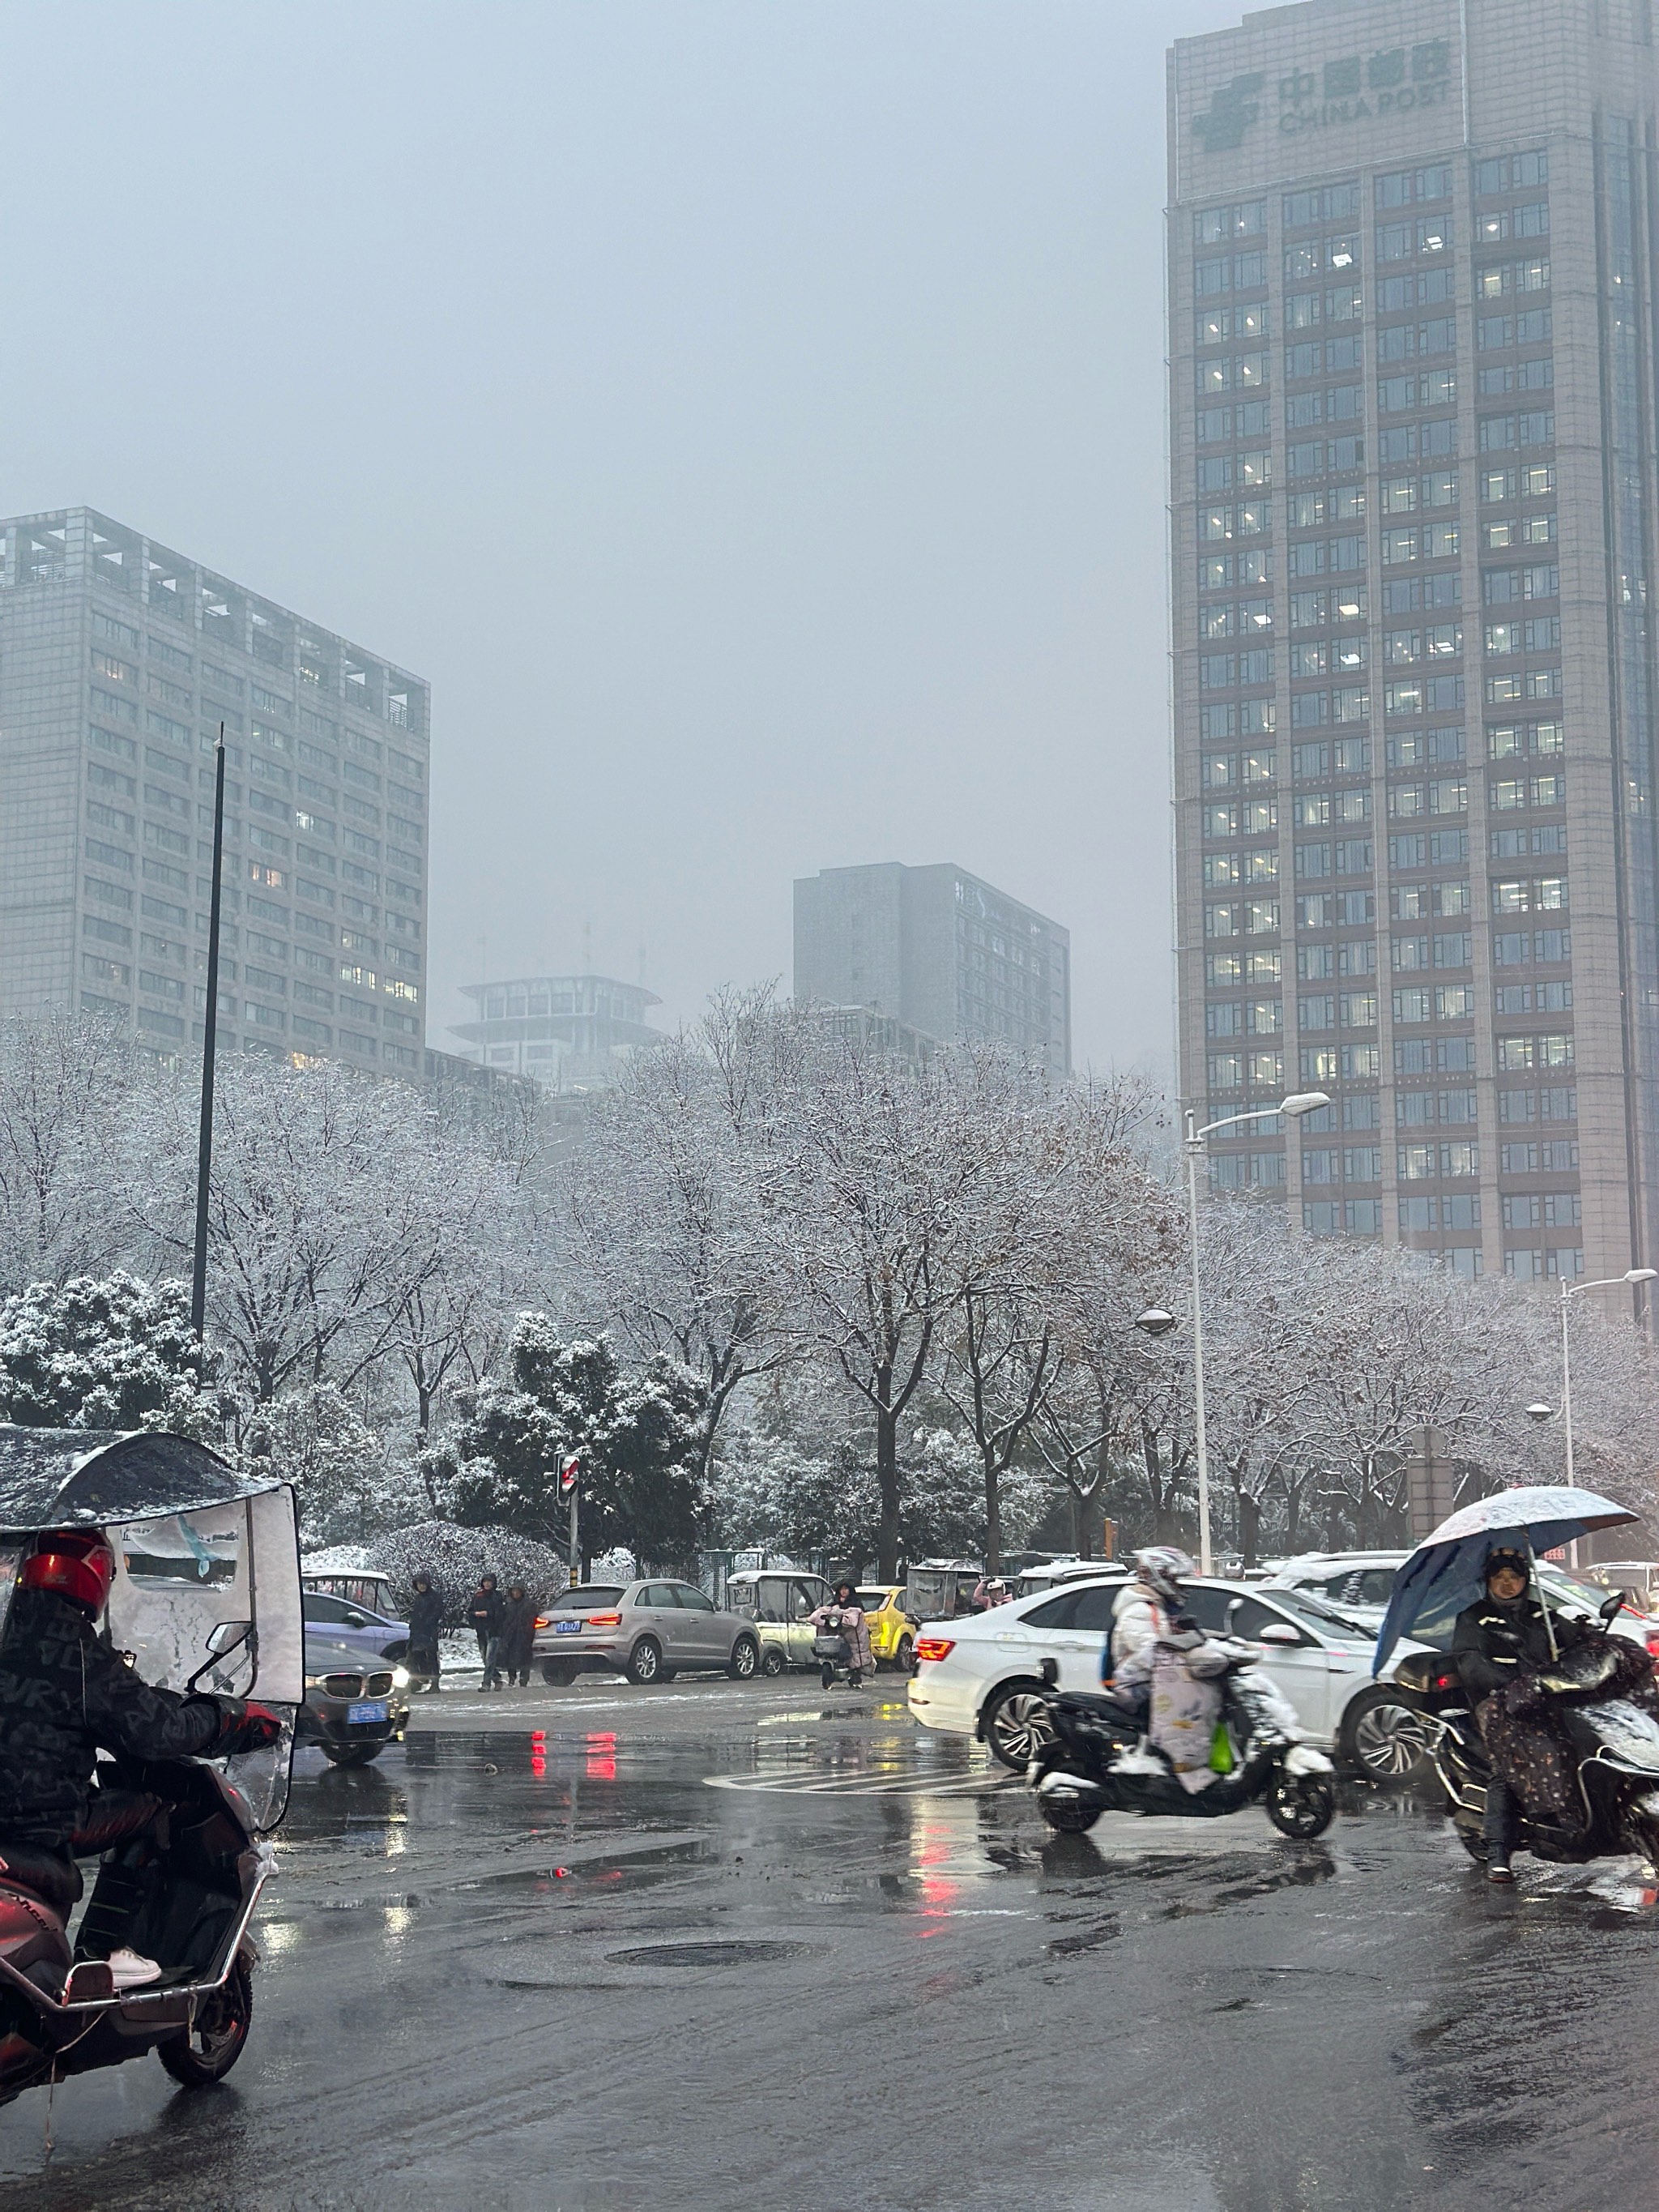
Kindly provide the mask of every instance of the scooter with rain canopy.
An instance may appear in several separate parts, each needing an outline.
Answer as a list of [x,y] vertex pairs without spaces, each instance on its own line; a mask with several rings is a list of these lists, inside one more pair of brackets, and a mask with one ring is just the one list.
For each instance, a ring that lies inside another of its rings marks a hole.
[[[1505,1492],[1461,1510],[1439,1526],[1399,1570],[1372,1671],[1380,1674],[1398,1637],[1408,1635],[1429,1647],[1401,1661],[1392,1686],[1437,1731],[1431,1753],[1455,1832],[1473,1858],[1486,1857],[1483,1827],[1490,1769],[1486,1747],[1449,1648],[1457,1613],[1479,1595],[1486,1552],[1498,1543],[1536,1553],[1635,1518],[1627,1510],[1583,1490],[1540,1486]],[[1588,1592],[1583,1614],[1568,1613],[1539,1589],[1553,1655],[1536,1677],[1536,1689],[1550,1704],[1574,1754],[1580,1819],[1571,1826],[1554,1826],[1522,1813],[1519,1843],[1540,1858],[1568,1864],[1632,1854],[1659,1869],[1659,1724],[1648,1656],[1612,1629],[1625,1601],[1618,1591],[1596,1607]]]
[[[77,1921],[64,1860],[7,1842],[0,1856],[0,2104],[34,2086],[155,2052],[174,2079],[191,2087],[222,2079],[241,2054],[251,2027],[255,1951],[249,1924],[275,1857],[270,1838],[287,1809],[295,1715],[304,1695],[303,1629],[295,1509],[289,1486],[234,1471],[204,1445],[173,1434],[36,1430],[0,1425],[0,1634],[25,1560],[43,1530],[101,1530],[116,1559],[105,1618],[112,1645],[150,1685],[258,1700],[283,1723],[276,1741],[234,1756],[100,1764],[100,1789],[149,1795],[170,1809],[147,1843],[104,1849],[96,1827],[72,1840],[76,1856],[100,1858],[99,1873]],[[101,1908],[120,1911],[129,1942],[161,1972],[139,1987],[118,1987],[106,1959],[77,1956],[76,1931]]]

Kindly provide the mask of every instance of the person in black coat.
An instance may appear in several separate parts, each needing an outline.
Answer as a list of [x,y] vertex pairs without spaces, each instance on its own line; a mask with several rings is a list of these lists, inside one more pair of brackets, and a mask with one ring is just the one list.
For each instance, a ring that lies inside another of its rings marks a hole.
[[486,1573],[482,1577],[469,1602],[468,1619],[477,1637],[481,1664],[487,1664],[489,1643],[499,1631],[503,1601],[497,1586],[497,1577],[492,1573]]
[[508,1687],[515,1682],[528,1685],[537,1611],[536,1601],[526,1594],[523,1583],[515,1581],[510,1585],[503,1602],[501,1623],[489,1664],[498,1687],[503,1674]]
[[413,1594],[409,1608],[409,1672],[421,1681],[422,1693],[439,1693],[441,1687],[440,1644],[444,1600],[433,1587],[429,1577],[423,1572],[414,1576]]
[[[1522,1808],[1553,1826],[1571,1827],[1582,1814],[1576,1802],[1576,1763],[1569,1740],[1538,1680],[1554,1656],[1542,1601],[1534,1586],[1530,1556],[1517,1547],[1498,1545],[1489,1550],[1485,1564],[1486,1594],[1457,1616],[1451,1652],[1486,1745],[1491,1767],[1484,1823],[1489,1880],[1507,1883],[1513,1880],[1510,1859],[1519,1835]],[[1555,1650],[1577,1643],[1583,1630],[1553,1613]]]

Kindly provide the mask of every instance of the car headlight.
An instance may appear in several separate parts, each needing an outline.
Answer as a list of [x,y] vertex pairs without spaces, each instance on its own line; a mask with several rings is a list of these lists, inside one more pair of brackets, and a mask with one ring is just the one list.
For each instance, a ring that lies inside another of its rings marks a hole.
[[407,1687],[412,1678],[408,1669],[399,1664],[392,1669],[392,1682],[394,1687],[400,1690]]

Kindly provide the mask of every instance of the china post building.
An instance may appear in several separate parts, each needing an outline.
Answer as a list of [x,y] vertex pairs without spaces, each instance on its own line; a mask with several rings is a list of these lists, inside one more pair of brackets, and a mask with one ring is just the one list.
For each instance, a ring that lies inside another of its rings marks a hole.
[[1290,1132],[1213,1144],[1218,1181],[1277,1189],[1307,1230],[1403,1241],[1462,1271],[1561,1279],[1659,1262],[1659,808],[1655,763],[1656,270],[1659,268],[1659,80],[1649,0],[1313,0],[1176,46],[1169,74],[1171,534],[1182,1090],[1205,1120],[1249,1110],[1297,1088],[1328,1091],[1335,1104]]

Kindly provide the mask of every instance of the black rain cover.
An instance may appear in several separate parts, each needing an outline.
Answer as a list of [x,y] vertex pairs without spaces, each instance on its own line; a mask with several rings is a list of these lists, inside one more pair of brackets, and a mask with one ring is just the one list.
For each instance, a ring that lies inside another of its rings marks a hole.
[[249,1480],[236,1474],[208,1448],[191,1439],[166,1432],[128,1432],[34,1428],[0,1423],[0,1531],[26,1533],[58,1527],[96,1526],[198,1509],[276,1487],[268,1478]]

